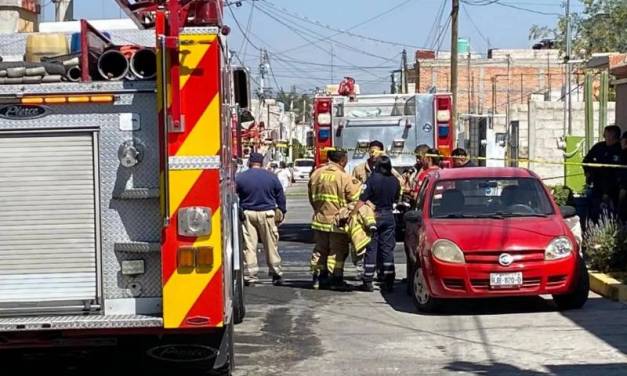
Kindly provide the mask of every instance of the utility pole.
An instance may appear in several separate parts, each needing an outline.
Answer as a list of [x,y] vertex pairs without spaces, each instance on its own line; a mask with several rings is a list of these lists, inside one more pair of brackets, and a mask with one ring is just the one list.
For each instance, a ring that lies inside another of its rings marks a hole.
[[267,52],[264,48],[260,52],[261,55],[260,58],[259,72],[260,76],[260,97],[265,100],[265,95],[267,91],[266,84],[266,79],[268,75],[269,71],[269,61]]
[[73,6],[74,0],[51,0],[55,5],[55,22],[73,21]]
[[472,94],[473,84],[471,81],[471,54],[470,47],[467,54],[467,90],[468,108],[467,113],[471,113],[473,111],[471,110],[472,104]]
[[458,26],[459,4],[459,0],[452,0],[451,25],[451,88],[452,96],[451,119],[451,124],[455,130],[457,119],[458,75]]
[[566,52],[565,61],[567,88],[566,110],[567,122],[568,135],[572,135],[572,83],[571,70],[572,70],[570,62],[571,58],[571,28],[570,5],[570,0],[566,0],[565,14],[566,20]]
[[408,79],[407,75],[408,69],[407,64],[408,66],[407,55],[407,51],[403,48],[402,55],[402,79],[401,83],[403,87],[402,91],[403,95],[408,93]]
[[335,82],[334,77],[334,46],[332,42],[331,45],[331,83],[333,83]]

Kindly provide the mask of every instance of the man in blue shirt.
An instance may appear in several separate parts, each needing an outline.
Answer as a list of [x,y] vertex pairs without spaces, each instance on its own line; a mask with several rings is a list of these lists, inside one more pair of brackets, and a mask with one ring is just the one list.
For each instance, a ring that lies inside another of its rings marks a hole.
[[265,255],[274,286],[282,285],[281,259],[278,250],[279,235],[277,226],[283,221],[286,211],[286,199],[281,183],[273,173],[263,168],[264,156],[258,153],[251,153],[249,160],[249,169],[236,177],[236,188],[240,202],[240,206],[244,213],[243,229],[244,241],[244,253],[245,281],[247,285],[254,285],[258,280],[257,275],[259,268],[257,262],[257,251],[258,241],[264,244]]

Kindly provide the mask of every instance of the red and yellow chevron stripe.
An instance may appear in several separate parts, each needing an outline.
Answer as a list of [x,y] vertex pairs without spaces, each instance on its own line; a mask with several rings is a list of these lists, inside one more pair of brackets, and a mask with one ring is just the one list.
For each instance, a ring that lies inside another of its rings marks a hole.
[[[220,184],[220,169],[195,166],[191,169],[170,169],[168,173],[169,183],[167,188],[169,195],[170,223],[164,228],[162,239],[163,318],[165,328],[172,329],[181,328],[218,327],[223,325],[224,313],[222,222]],[[206,34],[194,28],[193,33],[183,32],[180,36],[180,77],[181,111],[184,117],[184,131],[177,133],[169,131],[167,139],[168,157],[210,157],[219,158],[221,151],[221,96],[220,92],[221,58],[221,48],[219,38],[208,29]],[[195,238],[179,236],[177,229],[178,209],[191,206],[209,207],[212,212],[212,231],[210,236]],[[213,264],[209,270],[191,269],[181,270],[177,265],[177,253],[179,248],[184,246],[200,247],[210,246],[213,250]]]

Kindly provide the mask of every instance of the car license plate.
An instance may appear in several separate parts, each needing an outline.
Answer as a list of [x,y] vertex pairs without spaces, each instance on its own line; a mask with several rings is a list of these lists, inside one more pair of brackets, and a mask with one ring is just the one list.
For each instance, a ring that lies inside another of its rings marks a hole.
[[495,288],[520,287],[523,283],[523,276],[522,272],[517,272],[513,273],[490,273],[490,287]]

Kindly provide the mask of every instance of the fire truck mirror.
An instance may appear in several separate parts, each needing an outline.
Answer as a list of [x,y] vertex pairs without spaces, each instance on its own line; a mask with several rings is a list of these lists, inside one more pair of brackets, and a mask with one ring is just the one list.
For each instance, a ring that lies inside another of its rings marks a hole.
[[250,97],[249,78],[248,71],[244,68],[236,67],[233,71],[233,82],[235,102],[239,104],[240,108],[248,108],[250,104]]

